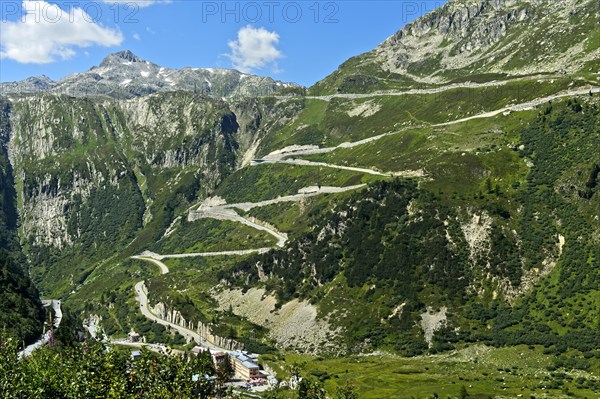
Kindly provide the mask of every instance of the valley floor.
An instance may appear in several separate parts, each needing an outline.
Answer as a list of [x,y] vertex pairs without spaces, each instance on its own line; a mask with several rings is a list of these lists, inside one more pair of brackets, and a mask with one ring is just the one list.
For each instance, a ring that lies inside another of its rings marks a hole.
[[297,368],[301,374],[318,378],[323,381],[328,392],[335,392],[335,388],[348,382],[354,385],[361,399],[401,399],[439,397],[460,397],[461,386],[465,388],[470,398],[566,398],[570,397],[585,398],[597,398],[600,393],[600,381],[598,377],[600,359],[595,359],[592,368],[586,371],[576,370],[565,372],[550,371],[556,359],[554,355],[544,354],[544,347],[522,346],[503,348],[493,348],[478,344],[443,354],[405,358],[383,353],[360,356],[336,358],[316,358],[292,354],[280,358],[265,356],[265,361],[272,364],[281,375],[289,375],[291,368]]

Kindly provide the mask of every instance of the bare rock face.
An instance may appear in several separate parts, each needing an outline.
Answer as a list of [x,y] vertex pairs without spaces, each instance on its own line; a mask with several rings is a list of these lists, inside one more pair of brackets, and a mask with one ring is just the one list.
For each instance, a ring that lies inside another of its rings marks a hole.
[[[123,139],[131,139],[132,149],[141,154],[150,165],[159,168],[204,167],[218,161],[217,151],[223,151],[229,154],[235,152],[237,145],[235,136],[239,127],[235,116],[224,102],[198,100],[186,95],[167,94],[159,96],[142,97],[119,103],[119,111],[123,113],[128,131],[136,133],[127,137],[123,134]],[[172,145],[173,141],[179,142],[177,146]]]
[[[196,168],[204,174],[203,184],[212,188],[234,167],[237,148],[236,137],[238,127],[235,116],[223,102],[210,100],[194,101],[184,95],[166,95],[158,97],[153,96],[118,102],[101,102],[49,96],[37,96],[22,98],[14,103],[10,113],[11,129],[5,133],[9,138],[10,159],[20,181],[21,222],[23,238],[37,246],[47,246],[63,249],[76,243],[84,229],[81,210],[100,192],[117,192],[127,186],[138,187],[132,164],[147,165],[158,173],[167,169]],[[136,160],[127,159],[135,153]]]
[[269,328],[271,337],[279,347],[296,350],[308,353],[340,353],[341,348],[336,339],[341,334],[341,328],[335,328],[330,325],[327,320],[317,317],[318,309],[306,301],[293,300],[278,308],[276,306],[276,298],[266,293],[264,289],[253,288],[244,293],[240,290],[225,290],[213,293],[215,299],[219,302],[221,309],[226,309],[231,306],[235,314],[246,318],[255,323]]
[[175,324],[187,328],[188,326],[186,321],[179,311],[175,310],[176,309],[168,308],[164,303],[160,302],[152,308],[152,312],[161,319],[165,320],[170,323]]
[[[490,71],[498,71],[516,72],[494,62],[507,55],[510,47],[514,51],[519,49],[521,37],[519,30],[527,30],[528,36],[539,28],[540,20],[546,19],[546,14],[554,14],[554,21],[563,26],[554,26],[556,30],[563,30],[567,35],[569,22],[565,14],[577,12],[577,8],[572,1],[557,1],[551,5],[542,0],[517,1],[513,0],[494,0],[492,1],[452,1],[406,26],[384,42],[381,46],[374,51],[377,59],[384,62],[384,69],[397,73],[411,73],[418,75],[440,72],[444,69],[461,69],[485,60]],[[419,70],[412,64],[426,61],[438,61],[439,70]],[[573,67],[566,62],[559,65],[537,65],[538,72],[550,71],[546,69],[551,66],[556,70],[563,68]],[[580,2],[581,18],[590,18],[585,2]],[[592,8],[592,3],[588,2],[587,7]],[[504,39],[511,40],[505,43]],[[497,48],[491,49],[497,44]]]
[[432,347],[434,333],[444,326],[446,325],[447,319],[446,315],[447,309],[446,307],[441,307],[439,311],[436,311],[430,307],[425,312],[421,314],[421,320],[420,325],[423,331],[425,338],[425,340],[430,347]]

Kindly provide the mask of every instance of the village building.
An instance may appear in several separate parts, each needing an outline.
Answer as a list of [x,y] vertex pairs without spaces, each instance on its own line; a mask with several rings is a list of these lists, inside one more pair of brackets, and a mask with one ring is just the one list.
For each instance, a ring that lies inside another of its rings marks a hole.
[[217,367],[221,365],[225,360],[226,356],[226,352],[211,350],[207,348],[200,346],[196,346],[190,351],[197,356],[201,353],[208,351],[210,352],[213,362],[216,368]]
[[256,354],[240,351],[227,352],[211,350],[201,346],[196,346],[190,351],[196,355],[209,351],[211,355],[215,367],[219,367],[225,360],[228,354],[231,363],[237,376],[244,380],[262,379],[266,380],[265,374],[261,372],[258,363],[258,355]]
[[211,353],[214,365],[217,367],[218,367],[224,362],[226,357],[226,353],[225,352],[215,351],[211,351]]
[[131,351],[131,357],[134,361],[140,358],[141,356],[141,351],[139,350],[135,350]]
[[257,355],[245,353],[241,351],[237,351],[230,353],[230,358],[235,371],[239,376],[243,379],[249,380],[261,377],[260,370],[257,361],[258,356]]
[[139,342],[141,338],[140,334],[134,331],[133,331],[129,333],[128,334],[128,341],[133,343],[138,342]]
[[200,346],[194,346],[196,347],[192,348],[191,353],[195,354],[197,356],[201,353],[202,353],[207,349]]

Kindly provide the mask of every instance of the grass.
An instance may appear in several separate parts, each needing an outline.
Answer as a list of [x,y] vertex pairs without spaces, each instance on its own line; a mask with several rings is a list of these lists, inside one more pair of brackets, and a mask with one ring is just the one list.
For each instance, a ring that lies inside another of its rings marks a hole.
[[135,300],[133,285],[137,282],[149,278],[153,275],[158,274],[158,268],[146,262],[133,261],[128,259],[123,261],[107,261],[95,269],[83,285],[66,297],[66,303],[69,310],[74,314],[82,313],[99,315],[102,319],[102,324],[107,330],[108,335],[120,336],[129,332],[136,325],[144,321],[138,311],[139,304]]
[[352,195],[352,191],[344,193],[326,194],[306,198],[301,202],[285,202],[251,209],[248,213],[248,215],[270,223],[277,227],[277,229],[292,235],[298,235],[310,231],[309,217],[320,212],[325,208],[330,205],[333,199],[340,199]]
[[[217,303],[210,294],[210,290],[218,284],[217,275],[218,271],[226,269],[238,261],[246,257],[240,256],[231,257],[221,256],[205,258],[165,259],[165,263],[170,269],[170,274],[155,276],[147,281],[147,286],[149,290],[149,299],[151,303],[163,302],[180,311],[186,320],[195,322],[200,321],[211,324],[212,331],[216,335],[243,341],[249,345],[259,346],[264,345],[271,351],[276,352],[266,338],[267,330],[246,320],[226,310],[219,310]],[[252,342],[248,343],[249,337],[253,337]]]
[[[316,358],[293,354],[287,354],[283,356],[262,356],[265,363],[275,365],[279,378],[289,376],[292,367],[298,367],[302,376],[314,379],[321,378],[324,382],[327,391],[332,395],[336,388],[350,382],[355,386],[361,399],[390,399],[427,398],[436,392],[441,398],[458,397],[462,385],[466,388],[470,398],[495,398],[536,397],[557,398],[568,397],[566,392],[571,392],[573,397],[596,397],[600,391],[588,388],[576,381],[579,376],[587,380],[598,381],[598,370],[589,373],[569,370],[563,370],[553,375],[545,368],[553,363],[553,357],[543,353],[543,348],[522,346],[506,348],[492,348],[481,345],[476,345],[446,354],[405,358],[385,354],[334,358]],[[557,382],[562,385],[557,388],[549,388]]]
[[519,142],[516,131],[535,117],[534,110],[506,116],[497,116],[492,118],[471,120],[463,123],[441,127],[416,128],[390,135],[363,145],[351,148],[340,148],[330,153],[305,156],[309,160],[359,167],[367,167],[393,171],[424,169],[430,179],[424,184],[434,192],[465,194],[477,193],[482,187],[482,182],[488,176],[492,176],[494,187],[497,183],[503,191],[509,190],[513,183],[523,181],[527,171],[524,163],[518,159],[516,152],[512,150]]
[[[569,89],[573,89],[586,84],[585,80],[562,77],[549,80],[532,79],[508,82],[504,85],[493,87],[465,88],[457,88],[430,94],[394,96],[382,96],[360,99],[335,98],[328,102],[305,99],[305,108],[293,122],[271,132],[265,139],[259,153],[264,155],[276,149],[295,144],[310,144],[324,146],[336,145],[346,141],[354,141],[416,125],[429,125],[447,122],[503,108],[508,105],[522,103]],[[349,112],[366,103],[378,111],[368,116],[350,116]]]
[[237,222],[211,219],[202,219],[192,222],[182,219],[174,225],[175,230],[168,237],[164,237],[156,244],[155,249],[163,253],[175,254],[180,253],[215,252],[270,247],[275,245],[276,239],[269,234]]
[[239,170],[226,178],[213,193],[226,199],[228,203],[245,202],[254,202],[276,198],[280,196],[296,194],[300,188],[319,185],[345,187],[373,181],[375,176],[349,171],[317,166],[303,166],[279,164],[260,164]]
[[534,298],[533,305],[529,307],[529,313],[528,318],[534,322],[545,323],[554,330],[562,334],[564,334],[572,330],[571,323],[575,320],[575,316],[580,314],[584,315],[584,323],[591,329],[598,325],[600,312],[600,288],[588,293],[575,293],[567,298],[561,298],[560,292],[561,286],[561,275],[560,271],[557,267],[543,280],[537,284],[533,293]]
[[172,259],[162,261],[170,268],[169,274],[160,275],[157,267],[148,262],[138,260],[110,261],[95,270],[83,286],[68,296],[67,307],[74,314],[82,313],[99,315],[102,319],[102,324],[109,336],[118,337],[125,336],[130,330],[141,331],[150,342],[162,342],[168,344],[181,344],[181,338],[144,318],[139,311],[133,287],[139,281],[144,280],[149,290],[149,299],[152,304],[163,302],[171,305],[182,313],[186,320],[209,322],[213,323],[213,331],[216,335],[231,337],[245,341],[252,335],[253,339],[249,344],[260,350],[267,349],[276,353],[266,338],[266,330],[226,311],[218,310],[217,305],[208,291],[218,284],[216,276],[218,271],[225,269],[244,257],[226,257]]
[[136,165],[132,169],[136,177],[140,191],[145,202],[147,204],[150,200],[151,201],[148,196],[148,183],[146,177]]
[[[591,389],[589,380],[599,385],[600,359],[591,359],[592,366],[588,371],[558,369],[553,375],[547,368],[553,364],[556,356],[543,354],[544,348],[521,346],[506,348],[487,348],[483,346],[475,346],[443,354],[406,358],[390,355],[352,356],[337,358],[318,358],[295,354],[280,355],[273,353],[263,356],[263,361],[274,367],[280,380],[290,376],[291,366],[298,367],[303,376],[311,378],[322,377],[329,393],[333,394],[337,386],[350,382],[356,386],[360,398],[425,398],[436,392],[440,397],[457,396],[463,384],[472,398],[504,397],[513,398],[519,395],[552,398],[568,397],[565,392],[572,392],[574,397],[596,397],[599,392]],[[95,313],[101,315],[124,332],[143,321],[137,320],[137,304],[132,296],[134,282],[145,279],[150,287],[153,302],[165,297],[176,298],[179,294],[192,299],[195,315],[187,316],[218,321],[219,333],[246,336],[252,331],[260,331],[261,341],[267,333],[256,326],[226,312],[216,311],[216,304],[207,293],[216,283],[215,274],[240,259],[230,257],[167,259],[166,263],[171,271],[168,275],[158,276],[156,268],[145,262],[132,261],[110,265],[96,271],[87,284],[68,300],[71,307],[80,301],[91,302]],[[110,296],[109,292],[115,292],[117,302],[126,306],[112,308],[106,303],[98,303],[98,298]],[[546,282],[551,286],[557,282],[557,273]]]
[[[552,83],[532,81],[515,82],[499,88],[457,89],[432,95],[381,97],[358,100],[336,99],[330,101],[306,100],[304,109],[298,118],[264,139],[266,151],[292,144],[330,145],[350,140],[356,140],[418,124],[422,125],[362,146],[307,157],[312,160],[391,171],[424,168],[429,176],[421,184],[434,193],[465,195],[482,191],[487,177],[505,193],[516,182],[524,183],[528,169],[512,148],[519,144],[516,131],[534,118],[537,111],[521,112],[437,128],[429,125],[501,107],[509,103],[524,101],[565,89],[572,81],[565,77]],[[496,348],[474,355],[472,348],[443,355],[405,359],[392,356],[370,356],[322,359],[290,354],[284,357],[282,375],[288,364],[299,364],[306,375],[323,376],[329,391],[347,380],[355,382],[364,398],[425,396],[435,392],[444,396],[457,395],[460,385],[466,385],[473,397],[531,395],[548,393],[549,397],[566,396],[569,391],[578,396],[590,396],[591,391],[577,387],[572,380],[564,382],[561,389],[540,389],[558,380],[544,369],[554,360],[539,348]],[[62,275],[46,275],[47,284],[55,284],[54,290],[68,292],[77,284],[78,276],[91,273],[80,288],[68,297],[68,304],[78,311],[97,314],[119,335],[146,323],[137,310],[132,287],[135,282],[145,279],[150,287],[153,302],[169,301],[190,320],[213,321],[219,334],[244,338],[253,330],[262,331],[259,327],[218,308],[208,291],[218,284],[217,273],[231,267],[244,257],[171,259],[165,261],[172,272],[160,277],[155,267],[143,262],[114,257],[104,261],[100,250],[93,255],[81,254],[68,264],[57,262]],[[240,170],[226,178],[213,194],[223,196],[228,202],[259,201],[297,193],[299,188],[314,185],[348,186],[380,179],[360,173],[319,167],[262,164]],[[152,247],[163,253],[200,252],[273,246],[275,240],[270,235],[233,222],[202,220],[193,223],[179,222],[176,232]],[[203,187],[197,182],[195,168],[173,169],[154,174],[142,167],[133,169],[144,200],[155,199],[155,224],[146,229],[160,236],[174,215],[182,213]],[[528,314],[535,320],[547,322],[554,331],[566,333],[577,314],[599,307],[591,302],[595,291],[587,295],[576,293],[561,303],[553,299],[560,287],[560,276],[556,271],[537,289],[536,300],[539,304]],[[322,212],[335,196],[324,194],[299,203],[285,203],[254,209],[248,214],[272,223],[282,230],[294,234],[309,231],[308,216]],[[380,300],[368,309],[358,300],[367,294],[364,289],[345,290],[332,284],[317,292],[326,298],[319,304],[322,315],[345,306],[358,326],[369,317],[379,320],[378,310],[390,310],[383,291]],[[118,147],[112,140],[101,137],[30,167],[40,176],[56,162],[77,165],[87,158],[86,149],[95,148],[94,162],[116,168],[120,163]],[[351,117],[347,112],[367,103],[380,110],[368,117]],[[587,327],[598,325],[593,314],[585,317]],[[153,234],[146,242],[141,235],[142,244],[154,245]],[[177,148],[178,138],[167,144]],[[566,369],[565,374],[576,376],[575,372]],[[598,379],[596,375],[583,374],[587,378]]]
[[[597,23],[597,5],[594,1],[578,2],[578,7],[569,9],[569,15],[548,14],[548,10],[532,4],[527,7],[529,15],[537,15],[534,25],[528,18],[523,21],[506,21],[506,32],[497,40],[470,51],[470,56],[478,60],[458,69],[446,68],[441,60],[442,54],[448,51],[450,56],[459,57],[472,38],[461,38],[454,40],[444,37],[437,50],[429,53],[425,60],[409,63],[406,74],[395,74],[384,70],[378,52],[373,51],[351,58],[345,62],[334,72],[311,88],[309,92],[333,94],[339,91],[359,93],[385,89],[389,90],[410,88],[418,85],[407,76],[436,77],[449,80],[454,82],[468,80],[474,82],[484,82],[507,79],[511,75],[516,75],[540,70],[554,73],[561,67],[553,65],[557,59],[571,55],[573,62],[569,67],[577,66],[577,57],[570,54],[572,48],[581,45],[581,54],[588,55],[600,46],[598,39],[600,32]],[[367,85],[361,78],[365,76],[370,77]],[[419,40],[427,41],[426,35]],[[435,29],[429,33],[434,34]]]
[[272,149],[277,148],[282,148],[290,144],[311,144],[320,143],[324,144],[327,142],[325,133],[322,129],[320,125],[324,118],[328,105],[327,101],[317,100],[302,99],[303,109],[296,118],[275,131],[266,142],[268,143],[268,148]]

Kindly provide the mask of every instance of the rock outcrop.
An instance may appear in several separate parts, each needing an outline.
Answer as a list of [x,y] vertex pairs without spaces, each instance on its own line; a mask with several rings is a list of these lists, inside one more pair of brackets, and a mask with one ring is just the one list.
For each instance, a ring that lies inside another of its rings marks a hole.
[[158,317],[169,322],[198,333],[203,339],[218,347],[232,351],[243,349],[243,344],[232,339],[218,336],[213,333],[209,325],[201,322],[194,323],[185,319],[179,311],[167,306],[163,303],[159,302],[152,308],[152,312]]

